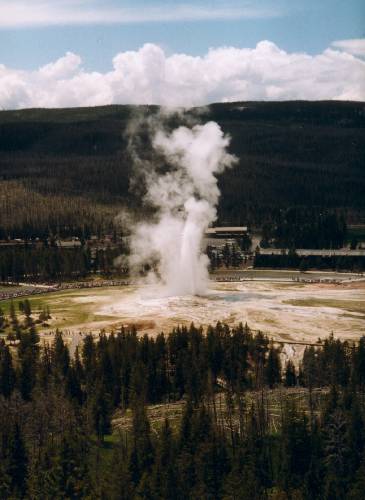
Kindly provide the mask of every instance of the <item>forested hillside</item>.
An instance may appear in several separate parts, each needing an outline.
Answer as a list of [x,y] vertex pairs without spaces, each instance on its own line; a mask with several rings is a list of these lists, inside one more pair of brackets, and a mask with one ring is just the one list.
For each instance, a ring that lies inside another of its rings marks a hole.
[[[221,223],[262,225],[280,218],[281,210],[296,206],[311,213],[341,211],[347,222],[360,221],[365,217],[365,104],[348,102],[284,102],[278,103],[250,102],[212,105],[207,109],[190,110],[172,117],[169,126],[175,126],[189,118],[199,116],[200,121],[216,120],[232,138],[231,151],[240,159],[235,168],[224,173],[219,180],[222,193],[219,209],[219,219]],[[122,206],[137,207],[140,201],[129,188],[133,162],[127,150],[126,130],[135,114],[149,116],[158,112],[157,107],[107,106],[108,107],[50,110],[1,111],[0,119],[0,237],[43,237],[50,232],[65,236],[110,233],[114,217]]]
[[364,389],[365,385],[365,337],[356,346],[330,337],[320,347],[307,347],[298,370],[290,360],[281,367],[280,350],[262,334],[253,335],[247,326],[240,325],[232,330],[220,323],[204,331],[195,327],[174,329],[168,336],[138,337],[135,331],[123,329],[107,337],[102,333],[97,340],[87,334],[73,356],[59,331],[55,333],[52,345],[40,344],[29,303],[25,300],[20,318],[13,307],[9,318],[0,317],[11,324],[10,344],[0,340],[0,498],[9,499],[162,499],[187,500],[200,498],[222,500],[244,499],[363,500],[365,461]]

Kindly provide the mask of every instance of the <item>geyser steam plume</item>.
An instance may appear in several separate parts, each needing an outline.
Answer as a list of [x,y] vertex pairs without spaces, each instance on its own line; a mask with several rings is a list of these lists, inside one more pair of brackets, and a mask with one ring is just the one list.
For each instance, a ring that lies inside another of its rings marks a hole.
[[160,130],[154,134],[152,144],[154,149],[163,155],[171,168],[161,175],[154,169],[145,174],[147,187],[146,200],[156,208],[156,218],[152,223],[145,222],[137,224],[131,238],[131,253],[130,264],[132,268],[147,262],[155,262],[157,266],[157,275],[166,287],[166,295],[190,295],[203,294],[207,291],[208,273],[208,257],[203,253],[202,242],[206,229],[216,218],[216,207],[220,193],[218,188],[216,175],[233,165],[237,158],[226,152],[230,139],[224,135],[218,124],[214,122],[209,122],[204,125],[195,125],[192,129],[182,126],[169,133]]

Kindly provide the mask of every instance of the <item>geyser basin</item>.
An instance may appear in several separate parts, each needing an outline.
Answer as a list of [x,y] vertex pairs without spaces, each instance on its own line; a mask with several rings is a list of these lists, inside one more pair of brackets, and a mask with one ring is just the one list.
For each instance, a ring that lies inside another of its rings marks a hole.
[[365,290],[337,289],[327,285],[305,285],[251,282],[253,283],[212,283],[209,293],[205,296],[164,297],[159,287],[150,286],[130,287],[122,291],[121,297],[112,303],[101,305],[96,310],[97,315],[113,317],[126,324],[136,323],[142,331],[153,333],[166,331],[179,324],[189,324],[193,322],[198,325],[207,325],[221,320],[231,325],[246,321],[251,328],[261,330],[283,340],[307,341],[327,336],[332,332],[344,338],[356,338],[365,332]]
[[31,299],[33,310],[45,303],[50,306],[53,318],[51,328],[57,327],[65,331],[99,331],[103,328],[109,331],[123,325],[136,324],[139,333],[157,334],[162,331],[167,332],[173,327],[182,324],[189,325],[192,321],[197,325],[207,325],[221,320],[231,325],[246,321],[251,328],[261,330],[279,340],[314,342],[320,337],[324,338],[331,333],[344,339],[356,339],[365,334],[365,284],[341,285],[282,283],[253,281],[241,283],[211,283],[209,293],[205,296],[164,296],[160,287],[150,285],[100,288],[68,291]]

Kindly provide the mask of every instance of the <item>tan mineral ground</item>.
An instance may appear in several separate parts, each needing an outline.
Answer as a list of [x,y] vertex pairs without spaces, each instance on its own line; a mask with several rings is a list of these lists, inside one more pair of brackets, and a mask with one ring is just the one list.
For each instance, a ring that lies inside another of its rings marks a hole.
[[55,328],[62,330],[74,346],[79,340],[78,332],[98,332],[102,329],[109,332],[123,326],[136,325],[139,334],[155,335],[160,332],[168,333],[174,326],[194,324],[206,326],[220,321],[232,326],[241,322],[247,323],[252,330],[260,330],[275,340],[285,342],[288,356],[297,357],[305,347],[291,343],[311,344],[327,337],[331,334],[343,340],[356,340],[365,334],[365,281],[344,282],[340,284],[261,281],[227,282],[211,282],[206,296],[167,296],[161,287],[153,285],[127,286],[72,290],[43,296],[39,304],[50,304],[52,319],[49,327],[43,333],[44,338]]
[[231,325],[247,322],[252,329],[260,330],[279,340],[314,342],[320,337],[328,336],[331,332],[342,339],[356,339],[365,334],[365,287],[357,288],[342,285],[308,284],[295,284],[264,282],[212,283],[210,291],[204,296],[164,297],[162,290],[155,286],[127,287],[119,290],[120,297],[108,302],[107,297],[98,297],[98,306],[95,311],[95,315],[112,317],[124,324],[136,323],[140,330],[149,333],[168,331],[175,326],[193,322],[197,325],[207,325],[221,321]]

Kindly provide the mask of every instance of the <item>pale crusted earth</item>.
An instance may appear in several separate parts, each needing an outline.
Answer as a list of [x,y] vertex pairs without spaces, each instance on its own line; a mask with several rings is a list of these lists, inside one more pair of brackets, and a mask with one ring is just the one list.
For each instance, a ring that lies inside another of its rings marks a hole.
[[284,355],[293,358],[299,358],[305,346],[291,343],[310,344],[331,334],[344,340],[356,340],[365,333],[365,281],[339,284],[285,282],[265,281],[247,281],[245,282],[210,282],[210,289],[205,296],[193,296],[175,297],[167,296],[161,287],[154,285],[128,286],[73,290],[48,294],[35,298],[30,298],[34,312],[46,304],[51,308],[52,319],[47,328],[40,329],[43,339],[47,341],[53,338],[51,332],[58,328],[64,332],[69,343],[74,347],[82,337],[77,333],[98,332],[102,329],[109,332],[123,326],[136,325],[138,333],[154,335],[162,331],[168,333],[174,326],[194,324],[206,326],[221,321],[233,326],[240,322],[248,324],[253,330],[260,330],[275,340],[285,342]]
[[143,332],[152,333],[166,331],[180,324],[208,325],[221,321],[231,325],[247,322],[251,328],[263,331],[278,340],[287,340],[313,342],[332,333],[343,339],[356,339],[365,333],[365,287],[358,288],[347,285],[339,285],[255,282],[243,283],[214,283],[206,296],[164,297],[162,291],[155,286],[127,287],[121,290],[119,298],[111,301],[105,296],[99,298],[96,315],[113,317],[124,324],[136,323]]
[[297,362],[301,359],[305,346],[291,343],[311,344],[330,335],[349,341],[356,340],[365,333],[365,283],[360,287],[359,283],[342,285],[259,282],[213,283],[207,296],[197,297],[164,297],[161,289],[151,286],[126,288],[120,291],[120,296],[116,301],[100,300],[96,313],[109,316],[124,324],[136,324],[139,332],[153,334],[163,331],[169,331],[172,327],[182,324],[189,325],[192,321],[197,325],[207,325],[222,321],[232,326],[240,322],[247,323],[253,329],[262,331],[275,340],[284,342],[282,356],[283,361],[290,358]]

